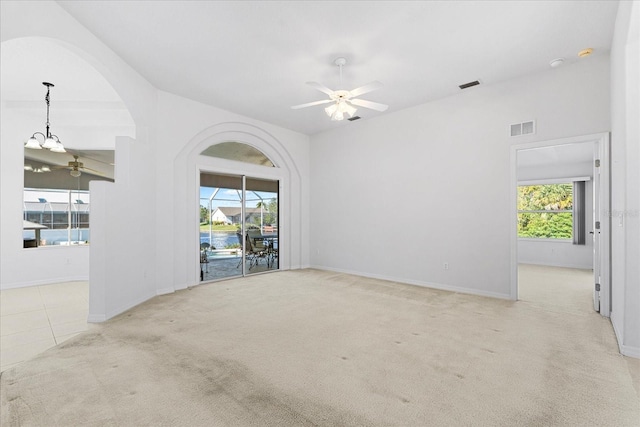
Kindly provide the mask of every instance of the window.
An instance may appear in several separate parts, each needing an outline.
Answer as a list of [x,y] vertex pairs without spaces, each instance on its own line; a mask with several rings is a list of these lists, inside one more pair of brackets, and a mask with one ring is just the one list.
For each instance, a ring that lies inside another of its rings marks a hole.
[[573,239],[574,231],[574,183],[557,183],[559,184],[523,185],[518,187],[518,237],[522,238]]
[[33,245],[25,243],[25,247],[30,247],[60,245],[70,245],[89,244],[89,212],[90,200],[88,191],[78,190],[36,189],[24,189],[23,219],[26,221],[23,232],[23,241],[28,242],[33,242]]
[[272,161],[263,153],[259,150],[247,144],[229,141],[231,142],[224,142],[212,145],[200,153],[202,155],[237,161],[271,167],[275,167]]

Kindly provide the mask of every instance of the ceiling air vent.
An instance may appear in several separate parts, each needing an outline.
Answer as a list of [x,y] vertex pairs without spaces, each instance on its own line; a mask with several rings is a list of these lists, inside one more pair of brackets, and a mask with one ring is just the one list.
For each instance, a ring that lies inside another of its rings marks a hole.
[[531,120],[525,122],[513,124],[510,125],[510,136],[513,137],[525,135],[534,134],[535,132],[535,121]]
[[476,80],[476,81],[469,82],[461,85],[459,85],[460,90],[461,89],[467,89],[467,88],[475,86],[480,84],[480,82]]
[[362,117],[358,116],[354,116],[349,118],[346,120],[353,121],[358,120]]

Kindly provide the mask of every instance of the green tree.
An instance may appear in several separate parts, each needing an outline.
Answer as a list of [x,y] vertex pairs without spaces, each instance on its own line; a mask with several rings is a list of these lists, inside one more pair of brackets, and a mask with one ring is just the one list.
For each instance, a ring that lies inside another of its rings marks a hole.
[[200,208],[200,223],[203,224],[208,224],[210,220],[209,216],[209,212],[207,207],[201,205]]
[[263,212],[263,220],[264,224],[269,224],[274,225],[277,223],[278,213],[278,208],[277,199],[273,198],[268,201],[262,200],[256,203],[256,208],[261,208],[262,206]]
[[269,201],[269,207],[270,223],[274,225],[277,224],[278,220],[278,205],[277,198],[274,198]]
[[573,184],[548,184],[544,185],[518,186],[518,237],[552,238],[567,239],[572,237],[573,225],[572,209],[573,205]]

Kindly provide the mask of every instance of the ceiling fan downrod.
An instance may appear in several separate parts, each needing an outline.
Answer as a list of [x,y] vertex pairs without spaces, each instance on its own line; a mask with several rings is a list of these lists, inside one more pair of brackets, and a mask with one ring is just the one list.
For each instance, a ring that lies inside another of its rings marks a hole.
[[343,87],[343,66],[346,65],[346,59],[342,57],[340,57],[334,60],[335,65],[339,66],[339,86],[341,90]]

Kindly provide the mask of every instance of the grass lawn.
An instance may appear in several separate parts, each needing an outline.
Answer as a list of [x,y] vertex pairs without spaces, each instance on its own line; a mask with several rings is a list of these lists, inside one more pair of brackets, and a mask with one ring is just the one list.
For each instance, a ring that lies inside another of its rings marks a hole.
[[[212,229],[213,231],[224,232],[236,232],[238,226],[234,225],[213,225]],[[200,231],[203,232],[208,232],[210,228],[209,224],[201,224],[200,227]]]

